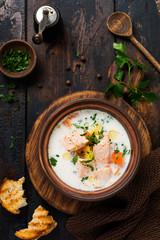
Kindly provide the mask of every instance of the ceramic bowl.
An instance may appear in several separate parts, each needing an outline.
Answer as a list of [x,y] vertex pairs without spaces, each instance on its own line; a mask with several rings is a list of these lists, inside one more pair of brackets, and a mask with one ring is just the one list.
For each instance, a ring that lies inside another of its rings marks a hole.
[[[6,42],[4,45],[1,46],[0,51],[0,71],[5,75],[8,77],[13,78],[21,78],[26,76],[30,74],[34,69],[36,65],[37,57],[35,51],[31,45],[27,42],[22,40],[16,39]],[[29,63],[25,70],[17,72],[10,72],[2,66],[2,61],[4,53],[9,51],[12,49],[16,51],[19,50],[23,50],[23,51],[27,50],[29,59],[28,60]]]
[[[87,99],[81,99],[70,102],[65,105],[61,107],[56,111],[52,113],[50,117],[47,120],[44,126],[40,135],[39,142],[39,157],[42,168],[47,177],[54,186],[56,188],[64,194],[72,198],[84,201],[93,201],[100,200],[111,197],[116,194],[124,188],[133,178],[138,168],[140,162],[141,152],[141,148],[140,139],[138,133],[134,124],[128,116],[119,108],[115,105],[112,104],[107,101],[93,98]],[[71,187],[66,184],[56,175],[51,166],[49,161],[48,154],[48,145],[51,134],[54,128],[64,117],[73,112],[79,110],[83,109],[96,109],[102,111],[107,112],[117,119],[124,127],[128,134],[130,140],[131,146],[131,158],[128,166],[125,172],[117,182],[110,186],[110,187],[94,191],[84,191],[75,189]]]

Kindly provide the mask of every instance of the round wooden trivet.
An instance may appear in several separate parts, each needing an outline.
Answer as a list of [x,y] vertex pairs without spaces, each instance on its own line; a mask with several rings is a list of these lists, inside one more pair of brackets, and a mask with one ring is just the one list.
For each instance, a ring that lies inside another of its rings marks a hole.
[[57,191],[47,178],[44,173],[41,167],[39,160],[38,153],[38,149],[39,137],[43,126],[47,119],[56,109],[70,101],[75,100],[81,98],[96,98],[105,99],[117,105],[122,108],[124,112],[128,114],[135,124],[139,132],[142,145],[142,157],[144,157],[150,153],[151,147],[151,141],[148,130],[144,122],[141,117],[137,114],[133,108],[129,105],[120,97],[117,101],[113,96],[105,98],[103,93],[90,91],[83,91],[81,92],[77,92],[67,96],[65,96],[54,101],[39,117],[36,121],[30,133],[26,146],[26,160],[30,177],[33,184],[35,188],[43,199],[47,201],[51,205],[59,210],[63,211],[70,214],[74,214],[82,209],[86,209],[90,207],[96,206],[99,202],[82,202],[68,197]]

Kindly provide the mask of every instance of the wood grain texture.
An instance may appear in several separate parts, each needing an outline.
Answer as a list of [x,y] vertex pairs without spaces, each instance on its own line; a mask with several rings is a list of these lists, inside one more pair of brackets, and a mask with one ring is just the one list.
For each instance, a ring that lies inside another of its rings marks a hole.
[[[156,27],[160,24],[160,18],[158,14],[156,5],[155,1],[143,0],[145,1],[134,1],[116,0],[115,5],[116,11],[123,11],[127,13],[131,17],[133,25],[133,32],[138,41],[142,43],[147,50],[153,55],[158,62],[160,62],[159,47],[160,29]],[[153,149],[155,149],[159,146],[160,140],[160,109],[159,107],[160,101],[149,104],[142,100],[138,105],[138,106],[134,108],[141,116],[144,120],[149,130],[151,136]],[[149,80],[149,85],[145,91],[154,91],[159,97],[160,89],[160,80],[159,82],[160,75],[158,71],[154,68],[137,48],[131,43],[127,41],[127,46],[126,46],[128,54],[131,59],[140,61],[140,62],[149,68],[144,72],[144,80]],[[116,39],[117,42],[123,42],[126,40],[118,37]]]
[[[41,196],[51,205],[60,210],[70,214],[74,214],[77,212],[87,208],[96,206],[99,202],[93,203],[95,202],[84,202],[72,199],[68,197],[63,195],[57,191],[47,178],[42,169],[40,163],[38,153],[38,146],[40,133],[43,126],[49,116],[58,108],[66,103],[76,99],[83,98],[97,98],[104,99],[104,94],[99,92],[85,91],[81,91],[83,92],[78,92],[61,98],[53,102],[39,117],[36,121],[32,129],[27,141],[26,148],[26,160],[30,177],[33,184],[36,189]],[[147,127],[144,122],[136,112],[124,101],[120,98],[119,100],[115,100],[115,98],[111,97],[107,99],[113,103],[115,103],[127,113],[131,118],[133,120],[139,131],[140,136],[142,145],[142,157],[145,157],[150,152],[151,148],[151,142]]]
[[[24,102],[19,109],[17,103],[7,103],[0,98],[0,183],[5,177],[17,180],[21,177],[25,175],[25,162],[24,158],[25,140],[25,95],[26,97],[25,88],[25,78],[22,83],[16,80],[9,79],[0,73],[0,85],[5,85],[4,88],[0,88],[0,94],[8,95],[10,91],[7,89],[6,85],[10,84],[14,82],[17,86],[15,89],[15,96],[19,99]],[[1,31],[0,38],[0,45],[4,44],[7,41],[16,38],[24,39],[25,27],[25,1],[15,0],[2,0],[0,4],[0,27]],[[0,206],[0,239],[5,239],[9,240],[18,239],[14,236],[14,232],[22,227],[25,227],[26,219],[26,208],[22,209],[20,214],[16,216],[13,215]],[[16,140],[12,149],[10,149],[11,140],[11,136],[14,136]]]

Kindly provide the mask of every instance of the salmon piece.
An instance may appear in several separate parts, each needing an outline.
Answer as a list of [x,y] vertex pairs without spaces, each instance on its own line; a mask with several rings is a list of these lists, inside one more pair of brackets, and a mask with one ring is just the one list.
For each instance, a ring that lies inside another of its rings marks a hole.
[[[81,178],[91,175],[92,171],[93,172],[90,167],[88,167],[86,163],[82,163],[85,161],[87,161],[86,159],[78,158],[76,165],[76,169],[79,177]],[[96,163],[94,159],[92,162],[88,163],[89,165],[93,167],[93,171],[95,169],[96,165]]]
[[68,128],[72,126],[73,125],[70,119],[67,118],[67,119],[62,122],[62,124],[66,126]]
[[102,168],[98,170],[93,172],[94,182],[94,188],[100,188],[105,186],[108,179],[109,179],[111,171],[110,167],[106,167]]
[[76,117],[80,114],[76,113],[73,113],[69,115],[68,116],[62,123],[64,125],[68,128],[72,126],[73,125],[71,121],[71,119]]
[[109,142],[108,133],[106,132],[105,131],[103,135],[105,136],[99,141],[101,142],[93,146],[93,151],[94,157],[97,162],[100,162],[105,164],[108,163],[109,157],[109,152],[110,146]]
[[84,133],[79,131],[78,131],[74,131],[69,134],[69,135],[64,137],[63,144],[65,148],[69,151],[75,151],[85,146],[86,146],[87,142],[88,144],[88,139],[85,138],[85,136],[79,136]]

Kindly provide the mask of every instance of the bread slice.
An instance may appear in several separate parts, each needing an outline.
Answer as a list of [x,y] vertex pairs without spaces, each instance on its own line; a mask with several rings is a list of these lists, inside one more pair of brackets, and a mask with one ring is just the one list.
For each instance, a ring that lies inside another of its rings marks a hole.
[[48,216],[48,211],[43,208],[42,206],[38,206],[36,210],[35,210],[32,218],[33,218],[28,224],[28,228],[17,231],[15,234],[18,238],[29,240],[29,239],[36,240],[40,238],[42,236],[46,235],[52,231],[57,225],[57,222],[54,220],[53,220],[52,216]]
[[0,201],[3,207],[7,209],[9,211],[14,214],[19,214],[20,212],[19,208],[23,207],[27,205],[26,198],[23,197],[24,193],[24,191],[22,187],[22,183],[23,184],[25,180],[24,176],[17,181],[12,180],[8,180],[7,178],[4,179],[0,187]]

